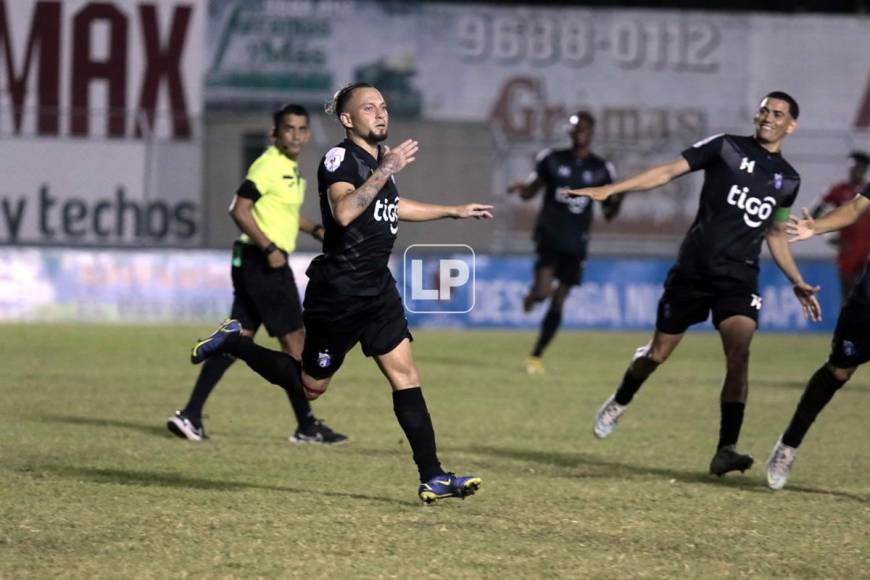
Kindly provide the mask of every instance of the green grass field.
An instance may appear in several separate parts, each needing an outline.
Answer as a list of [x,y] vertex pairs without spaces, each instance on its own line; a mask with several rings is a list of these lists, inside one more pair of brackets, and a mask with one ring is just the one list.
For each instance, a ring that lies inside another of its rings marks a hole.
[[604,442],[591,437],[591,419],[599,404],[612,392],[632,351],[647,335],[611,333],[564,333],[547,352],[548,376],[527,378],[522,366],[532,334],[418,331],[414,347],[445,467],[485,478],[478,496],[427,507],[416,499],[416,474],[407,444],[393,416],[389,389],[374,365],[355,350],[314,411],[353,439],[344,447],[328,449],[288,444],[293,417],[282,391],[263,382],[240,363],[230,370],[205,410],[211,441],[200,445],[176,439],[165,429],[165,419],[185,402],[197,370],[187,362],[189,345],[207,328],[90,326],[4,325],[0,337],[3,364],[0,445],[0,577],[167,577],[444,578],[801,577],[856,578],[870,575],[870,460],[867,416],[870,400],[870,371],[862,368],[824,412],[806,439],[787,489],[773,493],[763,484],[763,461],[790,417],[807,378],[827,356],[829,336],[757,335],[752,354],[750,401],[739,447],[757,457],[752,471],[719,479],[706,474],[718,432],[718,395],[723,363],[716,335],[693,333],[639,394],[617,431]]

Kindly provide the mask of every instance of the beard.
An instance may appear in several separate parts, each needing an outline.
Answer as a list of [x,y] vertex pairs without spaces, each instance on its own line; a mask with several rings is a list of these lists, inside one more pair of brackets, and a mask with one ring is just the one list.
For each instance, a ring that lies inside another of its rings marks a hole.
[[380,133],[375,129],[373,127],[365,137],[365,140],[370,143],[375,144],[380,143],[384,141],[388,138],[388,131],[386,130]]

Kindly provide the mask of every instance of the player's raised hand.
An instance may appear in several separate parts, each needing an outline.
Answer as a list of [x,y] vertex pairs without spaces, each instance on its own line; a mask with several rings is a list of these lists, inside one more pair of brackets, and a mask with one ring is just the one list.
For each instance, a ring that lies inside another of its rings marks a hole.
[[385,146],[383,158],[379,167],[390,175],[397,173],[415,160],[415,156],[419,148],[418,142],[412,139],[408,139],[392,149]]
[[491,211],[493,206],[489,205],[474,203],[469,204],[461,205],[455,207],[455,212],[454,217],[460,219],[472,218],[479,219],[491,219],[493,216]]
[[800,219],[794,216],[790,216],[788,222],[785,226],[785,232],[789,242],[799,241],[808,239],[815,234],[815,221],[807,208],[803,208],[804,219]]
[[816,296],[820,289],[820,286],[813,286],[805,282],[801,282],[793,285],[793,290],[795,295],[802,306],[805,318],[816,322],[821,321],[822,317],[821,308]]
[[588,197],[597,201],[604,201],[613,194],[608,186],[600,186],[598,187],[594,187],[574,189],[570,189],[566,191],[566,194],[573,197]]

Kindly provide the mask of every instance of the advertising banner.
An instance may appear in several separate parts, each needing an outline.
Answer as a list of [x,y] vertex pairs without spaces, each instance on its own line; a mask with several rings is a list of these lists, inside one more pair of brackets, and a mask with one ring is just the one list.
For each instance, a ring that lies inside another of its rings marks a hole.
[[0,244],[103,245],[113,246],[196,245],[201,238],[201,152],[202,76],[207,2],[190,0],[38,1],[0,1],[0,176]]
[[[228,315],[232,299],[229,252],[194,250],[182,253],[162,250],[138,251],[86,251],[78,249],[0,248],[0,321],[57,321],[153,323],[216,323]],[[410,252],[394,258],[392,269],[405,302],[408,321],[415,328],[537,329],[546,307],[542,305],[525,314],[521,304],[531,281],[532,259],[527,256],[470,255],[466,246],[458,246],[445,253]],[[581,286],[573,290],[566,303],[563,318],[564,329],[653,330],[657,304],[671,260],[639,258],[593,259],[587,261]],[[787,281],[771,262],[763,262],[758,298],[761,330],[832,332],[839,306],[839,288],[835,268],[831,262],[803,261],[799,264],[807,281],[822,286],[820,297],[825,319],[820,323],[807,323]],[[289,260],[301,293],[308,282],[304,273],[313,254],[294,254]],[[709,322],[699,327],[712,328]]]

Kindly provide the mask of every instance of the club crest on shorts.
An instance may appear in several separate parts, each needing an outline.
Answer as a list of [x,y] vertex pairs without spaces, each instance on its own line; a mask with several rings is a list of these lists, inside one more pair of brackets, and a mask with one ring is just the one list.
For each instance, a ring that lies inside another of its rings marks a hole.
[[330,366],[332,361],[331,355],[327,351],[323,351],[318,353],[317,361],[319,368],[325,368]]
[[844,354],[848,357],[853,357],[856,353],[856,349],[854,343],[848,340],[842,340],[842,347]]
[[776,190],[780,190],[782,188],[783,184],[783,174],[781,173],[774,173],[774,187]]

